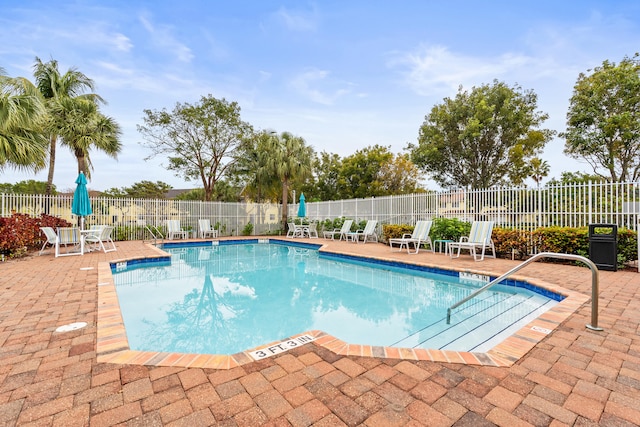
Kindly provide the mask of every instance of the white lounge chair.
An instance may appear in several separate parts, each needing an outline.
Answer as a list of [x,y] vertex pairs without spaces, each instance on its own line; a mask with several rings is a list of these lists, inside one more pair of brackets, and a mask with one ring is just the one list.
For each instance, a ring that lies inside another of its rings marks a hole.
[[339,236],[339,240],[343,239],[347,240],[347,233],[349,233],[353,222],[354,221],[350,219],[348,219],[343,222],[341,229],[335,229],[322,232],[325,239],[330,239],[334,240],[335,236]]
[[45,249],[47,245],[51,245],[51,247],[55,247],[57,240],[57,235],[55,230],[51,227],[40,227],[40,228],[45,235],[46,239],[39,253],[39,255],[41,255]]
[[199,219],[198,222],[199,230],[199,234],[201,238],[205,238],[209,236],[213,238],[217,238],[218,236],[218,230],[215,229],[211,227],[209,219]]
[[[57,237],[55,245],[55,257],[64,256],[83,255],[84,251],[84,241],[81,237],[80,229],[76,227],[61,227],[57,229]],[[66,247],[66,253],[61,252],[61,246]]]
[[367,241],[372,239],[377,242],[378,238],[376,232],[377,220],[368,220],[363,230],[358,230],[347,234],[348,239],[359,244],[361,239],[363,244],[367,242]]
[[114,242],[111,237],[114,227],[112,226],[97,226],[95,229],[95,233],[90,233],[85,236],[85,244],[89,243],[91,245],[91,249],[97,251],[101,250],[105,253],[118,250],[117,249]]
[[167,239],[171,240],[175,238],[179,238],[188,239],[188,231],[182,229],[180,225],[180,220],[167,220]]
[[[482,261],[485,256],[485,251],[488,247],[491,251],[492,255],[486,255],[492,258],[496,258],[495,246],[491,238],[492,230],[494,225],[494,221],[473,221],[469,235],[470,236],[462,236],[458,242],[452,242],[448,243],[450,257],[453,257],[453,253],[454,249],[458,249],[456,258],[459,258],[461,250],[469,250],[475,261]],[[480,251],[480,257],[478,260],[478,255],[477,251]]]
[[[432,253],[433,251],[433,245],[429,235],[432,224],[432,221],[422,220],[417,221],[413,231],[411,234],[406,233],[400,238],[393,238],[389,239],[389,243],[392,248],[394,244],[400,245],[398,251],[402,251],[403,246],[407,248],[407,253],[412,253],[417,254],[422,245],[429,246]],[[415,252],[410,252],[410,245],[415,246]]]

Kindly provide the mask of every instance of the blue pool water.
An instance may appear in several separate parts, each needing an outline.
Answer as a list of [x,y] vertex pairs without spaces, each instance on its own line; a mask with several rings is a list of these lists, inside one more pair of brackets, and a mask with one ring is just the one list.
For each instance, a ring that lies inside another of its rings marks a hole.
[[262,243],[164,248],[171,256],[171,261],[113,267],[113,276],[131,350],[216,354],[232,354],[312,330],[321,330],[349,343],[383,346],[428,348],[468,351],[485,351],[557,303],[559,295],[548,297],[521,287],[498,285],[454,311],[451,324],[446,325],[446,309],[487,282],[457,277],[457,273],[440,274],[413,269],[409,270],[392,264],[362,262],[350,257],[325,255],[310,247]]

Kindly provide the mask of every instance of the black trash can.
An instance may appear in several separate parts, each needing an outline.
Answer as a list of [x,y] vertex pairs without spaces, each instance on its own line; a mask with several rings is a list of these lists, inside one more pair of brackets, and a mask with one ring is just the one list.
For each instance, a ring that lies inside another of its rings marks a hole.
[[589,258],[600,270],[617,271],[617,225],[613,224],[589,224]]

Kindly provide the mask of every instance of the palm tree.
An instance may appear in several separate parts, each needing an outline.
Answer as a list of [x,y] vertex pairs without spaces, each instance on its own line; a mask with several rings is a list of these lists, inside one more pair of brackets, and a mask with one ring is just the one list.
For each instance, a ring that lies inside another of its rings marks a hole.
[[89,154],[91,149],[98,149],[115,159],[122,147],[119,138],[121,132],[120,127],[115,120],[102,114],[99,110],[97,104],[91,100],[84,98],[65,98],[54,104],[50,110],[51,121],[61,139],[61,143],[69,148],[77,159],[78,173],[83,172],[87,177],[91,176],[92,165]]
[[287,223],[289,184],[294,180],[302,180],[311,175],[312,169],[312,161],[314,153],[312,147],[306,145],[304,139],[300,137],[296,137],[288,132],[284,132],[280,135],[271,135],[268,142],[268,149],[261,152],[264,156],[260,175],[264,177],[277,177],[282,184],[282,224],[283,230],[286,230]]
[[536,182],[538,189],[541,182],[544,177],[548,176],[550,169],[548,162],[536,157],[536,158],[531,159],[530,164],[530,177]]
[[57,140],[61,133],[60,126],[65,123],[60,116],[63,112],[64,107],[73,105],[64,101],[69,99],[88,100],[94,103],[104,103],[103,99],[96,94],[83,92],[88,89],[93,90],[94,86],[93,80],[74,68],[70,68],[65,74],[60,74],[57,61],[53,59],[46,63],[35,57],[34,74],[37,88],[45,99],[48,113],[50,117],[47,128],[49,139],[49,168],[47,182],[47,195],[50,195],[53,187],[53,178],[55,166],[56,146]]
[[280,179],[264,166],[267,162],[271,140],[271,135],[266,132],[260,132],[246,139],[242,147],[242,154],[238,157],[238,161],[234,164],[230,174],[242,188],[241,192],[241,196],[249,198],[259,203],[268,200],[272,201],[278,199],[281,188],[281,184]]
[[46,161],[46,150],[48,142],[42,132],[42,128],[45,111],[43,103],[37,88],[28,80],[20,77],[12,78],[7,76],[4,69],[0,68],[0,170],[6,165],[20,169],[30,169],[37,171],[45,167]]

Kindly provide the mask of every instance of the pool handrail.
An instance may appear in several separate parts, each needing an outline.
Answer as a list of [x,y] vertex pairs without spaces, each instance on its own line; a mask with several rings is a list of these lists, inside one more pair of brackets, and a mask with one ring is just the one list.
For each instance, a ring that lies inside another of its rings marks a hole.
[[603,331],[603,328],[598,327],[598,303],[599,285],[598,268],[592,261],[582,256],[571,254],[561,253],[543,252],[533,256],[519,265],[500,276],[451,306],[447,310],[446,324],[450,324],[452,310],[456,308],[505,279],[529,264],[542,258],[550,258],[567,259],[584,262],[591,270],[592,274],[592,292],[591,323],[586,325],[587,328],[596,331]]
[[[145,228],[151,235],[153,237],[154,245],[157,245],[157,241],[159,237],[160,238],[162,244],[164,241],[164,237],[162,233],[159,228],[160,227],[155,226],[151,226],[154,228],[155,232],[147,225],[144,225]],[[155,234],[157,233],[158,235]]]

